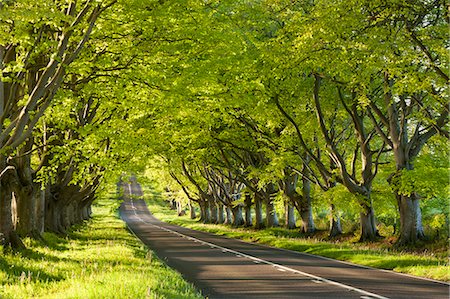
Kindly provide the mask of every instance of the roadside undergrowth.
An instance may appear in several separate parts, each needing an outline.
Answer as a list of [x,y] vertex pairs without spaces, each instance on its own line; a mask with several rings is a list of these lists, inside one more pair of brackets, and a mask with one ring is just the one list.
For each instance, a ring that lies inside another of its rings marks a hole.
[[70,231],[66,237],[61,237],[54,234],[45,233],[42,242],[26,238],[27,249],[19,252],[5,252],[0,259],[0,298],[183,298],[202,298],[193,286],[184,281],[180,274],[167,267],[157,258],[137,239],[126,228],[123,222],[117,218],[117,209],[120,203],[112,198],[99,200],[93,208],[94,218],[86,223]]
[[302,235],[298,230],[290,230],[282,228],[274,228],[259,230],[251,228],[234,228],[227,225],[205,224],[201,223],[196,219],[190,219],[188,215],[182,216],[177,216],[175,211],[170,209],[168,203],[159,198],[154,197],[147,201],[150,211],[159,219],[166,222],[229,237],[262,244],[331,258],[356,264],[428,278],[450,282],[450,275],[448,255],[448,244],[429,245],[423,248],[395,248],[389,242],[359,243],[354,242],[352,237],[338,240],[328,240],[322,237]]

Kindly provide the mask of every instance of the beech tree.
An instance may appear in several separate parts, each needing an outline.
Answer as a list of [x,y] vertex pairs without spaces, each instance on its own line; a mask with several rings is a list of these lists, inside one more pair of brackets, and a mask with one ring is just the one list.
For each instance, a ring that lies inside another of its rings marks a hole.
[[57,1],[46,4],[36,1],[13,1],[0,3],[1,26],[0,47],[0,65],[1,69],[0,88],[0,144],[1,156],[0,167],[1,171],[0,194],[1,222],[0,229],[6,243],[20,246],[20,240],[16,237],[13,229],[11,203],[14,195],[17,209],[16,220],[18,224],[18,231],[27,236],[33,230],[32,220],[33,211],[39,190],[33,182],[34,178],[29,155],[33,145],[33,133],[35,127],[53,101],[64,79],[68,66],[76,60],[91,35],[98,17],[116,1],[112,1],[102,4],[90,1],[65,3]]

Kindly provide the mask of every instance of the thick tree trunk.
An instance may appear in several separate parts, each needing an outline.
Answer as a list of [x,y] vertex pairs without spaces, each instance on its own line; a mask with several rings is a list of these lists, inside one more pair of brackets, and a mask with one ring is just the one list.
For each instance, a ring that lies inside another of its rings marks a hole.
[[233,221],[232,219],[233,217],[232,211],[230,207],[228,206],[225,207],[226,214],[226,218],[224,224],[232,225]]
[[199,221],[204,222],[205,222],[206,217],[206,213],[205,209],[206,211],[205,202],[203,200],[199,200],[198,202],[200,210],[200,217]]
[[39,190],[37,198],[36,196],[35,213],[36,216],[34,229],[40,236],[44,232],[45,224],[45,204],[46,190]]
[[18,234],[23,237],[28,236],[32,236],[33,229],[35,226],[35,220],[36,216],[35,214],[36,210],[35,203],[36,198],[38,197],[35,190],[31,186],[27,186],[21,190],[15,190],[13,194],[16,204],[16,216],[15,214],[16,222],[15,227]]
[[373,208],[370,206],[366,205],[362,207],[362,211],[360,213],[360,217],[361,233],[360,240],[361,242],[368,241],[372,241],[376,240],[379,235],[375,223],[375,217]]
[[247,227],[251,227],[253,224],[252,217],[251,206],[246,206],[244,207],[245,217],[245,224],[243,224]]
[[260,229],[264,228],[264,223],[262,209],[262,200],[260,195],[259,194],[255,194],[254,200],[255,202],[255,228]]
[[224,206],[223,204],[219,204],[218,209],[218,223],[220,224],[224,224],[225,222],[225,217]]
[[335,204],[331,204],[330,223],[330,228],[329,237],[334,238],[332,237],[336,237],[342,234],[342,229],[340,219],[340,217],[334,205]]
[[275,227],[279,226],[278,218],[274,205],[273,200],[269,198],[266,202],[266,219],[267,227]]
[[190,219],[195,219],[196,217],[196,213],[195,208],[191,200],[189,200],[189,207]]
[[11,239],[11,235],[14,231],[12,217],[12,192],[7,183],[2,182],[0,186],[0,228],[1,240],[2,244],[10,244]]
[[418,199],[416,194],[412,194],[411,196],[397,195],[397,200],[399,208],[400,220],[400,235],[399,239],[397,243],[400,245],[404,245],[413,244],[420,240],[425,239],[425,236],[422,225],[422,219],[419,199]]
[[[13,187],[12,183],[16,178],[10,173],[4,173],[4,176],[0,180],[0,239],[1,243],[5,246],[10,246],[14,249],[24,249],[25,246],[20,238],[16,232],[14,227],[13,216]],[[0,167],[1,171],[5,169],[4,165],[6,164],[2,158],[1,165],[4,167]]]
[[66,230],[71,226],[69,215],[70,211],[70,209],[69,211],[70,207],[71,206],[63,205],[61,209],[61,217],[62,225],[65,231]]
[[285,205],[285,227],[289,229],[295,229],[296,227],[295,210],[294,208],[290,203],[286,202]]
[[234,227],[238,227],[244,225],[244,219],[242,213],[242,207],[240,204],[232,208],[233,218],[233,224],[232,224]]
[[211,221],[212,223],[217,224],[218,222],[218,208],[216,203],[215,202],[211,202],[210,205]]
[[205,215],[204,215],[205,217],[203,222],[206,223],[211,223],[210,205],[211,204],[212,204],[209,200],[207,201],[205,201]]
[[45,230],[48,231],[63,235],[67,233],[66,232],[62,224],[62,209],[59,200],[55,198],[55,195],[49,192],[45,200],[46,204],[45,215],[46,215],[45,220]]

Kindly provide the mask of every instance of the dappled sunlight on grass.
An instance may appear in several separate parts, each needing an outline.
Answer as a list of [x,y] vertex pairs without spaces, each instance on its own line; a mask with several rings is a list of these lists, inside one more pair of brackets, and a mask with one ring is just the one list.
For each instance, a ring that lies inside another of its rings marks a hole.
[[45,233],[43,237],[44,241],[25,239],[28,249],[15,253],[5,253],[0,259],[0,298],[161,298],[201,298],[192,286],[184,281],[180,275],[166,266],[156,258],[147,259],[148,249],[138,240],[126,230],[124,223],[115,216],[119,203],[114,200],[103,199],[98,202],[94,208],[94,218],[85,224],[75,228],[64,237],[49,233]]

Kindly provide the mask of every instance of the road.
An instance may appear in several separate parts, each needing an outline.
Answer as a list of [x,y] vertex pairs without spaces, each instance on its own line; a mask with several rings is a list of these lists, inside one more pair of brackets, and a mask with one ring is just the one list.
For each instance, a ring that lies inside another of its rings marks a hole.
[[[206,298],[358,298],[364,299],[373,298],[449,298],[449,285],[441,282],[413,277],[393,272],[364,267],[308,254],[258,245],[164,223],[155,218],[148,210],[144,201],[124,195],[124,201],[120,209],[120,215],[133,233],[171,267],[180,272],[186,280],[192,282]],[[139,184],[135,183],[128,186],[128,194],[142,194]]]

